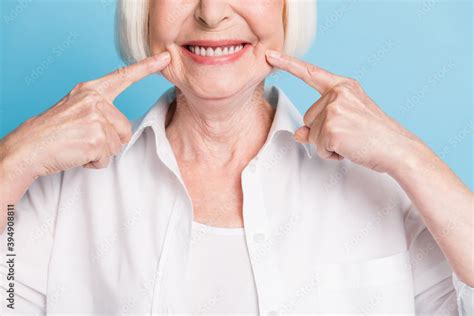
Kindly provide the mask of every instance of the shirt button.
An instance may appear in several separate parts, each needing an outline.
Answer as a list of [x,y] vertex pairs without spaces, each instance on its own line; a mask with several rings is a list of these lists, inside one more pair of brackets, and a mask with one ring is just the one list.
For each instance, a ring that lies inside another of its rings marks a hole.
[[253,237],[254,237],[254,241],[258,243],[263,242],[265,239],[265,234],[261,233],[255,233]]

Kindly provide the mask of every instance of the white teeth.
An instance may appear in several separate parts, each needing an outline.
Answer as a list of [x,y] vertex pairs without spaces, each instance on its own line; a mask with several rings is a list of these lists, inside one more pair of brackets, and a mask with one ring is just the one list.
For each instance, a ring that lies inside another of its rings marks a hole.
[[243,49],[244,45],[240,44],[241,45],[229,46],[213,48],[209,47],[206,48],[198,46],[189,46],[189,50],[193,53],[200,56],[223,56],[232,54],[236,53],[242,49]]

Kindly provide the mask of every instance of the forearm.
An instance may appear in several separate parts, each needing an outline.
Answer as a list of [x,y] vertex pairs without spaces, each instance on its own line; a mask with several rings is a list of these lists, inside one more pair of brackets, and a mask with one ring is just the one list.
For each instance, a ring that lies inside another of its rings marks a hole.
[[0,142],[0,208],[1,206],[0,215],[0,234],[4,230],[7,220],[7,211],[8,205],[15,205],[25,193],[34,180],[34,176],[29,176],[27,172],[28,161],[22,161],[14,158],[10,155],[7,155],[5,150],[2,148],[2,144]]
[[474,246],[473,234],[474,230],[473,210],[474,196],[470,191],[446,164],[431,150],[421,142],[411,142],[403,156],[403,160],[391,173],[408,195],[420,213],[426,225],[444,253],[454,271],[461,280],[470,286],[474,286],[473,256]]

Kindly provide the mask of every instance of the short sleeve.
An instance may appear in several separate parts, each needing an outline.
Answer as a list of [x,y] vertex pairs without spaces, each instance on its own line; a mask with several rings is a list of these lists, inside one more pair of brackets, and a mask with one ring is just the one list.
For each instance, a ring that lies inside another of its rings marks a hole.
[[[40,177],[31,185],[22,198],[15,206],[15,217],[13,223],[13,235],[6,230],[1,235],[1,246],[2,259],[0,263],[0,286],[2,306],[2,315],[8,315],[20,313],[35,314],[41,314],[45,311],[48,270],[49,260],[53,242],[53,236],[58,204],[59,189],[62,173]],[[14,309],[7,308],[7,292],[11,287],[9,283],[13,283],[14,297]],[[10,235],[14,239],[13,250],[7,249],[7,239]],[[5,258],[12,259],[9,263]],[[6,256],[13,254],[14,256]]]
[[452,277],[453,273],[444,255],[420,216],[418,211],[414,205],[410,204],[408,211],[405,218],[406,234],[409,250],[411,267],[413,275],[415,294],[415,309],[417,315],[435,315],[439,314],[448,315],[458,315],[457,294],[453,284]]

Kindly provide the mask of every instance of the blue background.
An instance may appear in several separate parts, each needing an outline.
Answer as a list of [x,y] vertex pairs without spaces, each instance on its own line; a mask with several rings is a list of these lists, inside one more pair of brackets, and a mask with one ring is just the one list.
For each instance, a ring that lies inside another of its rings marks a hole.
[[[473,5],[471,1],[443,1],[439,0],[413,1],[318,1],[318,35],[313,47],[304,59],[336,73],[359,79],[367,92],[383,110],[419,136],[445,160],[472,190],[473,105],[472,52],[473,33],[472,28]],[[0,138],[5,135],[26,119],[43,111],[61,99],[76,83],[97,78],[123,65],[114,48],[114,20],[115,0],[52,1],[40,0],[1,0],[1,24],[0,39],[1,77]],[[144,80],[129,89],[118,98],[115,103],[131,120],[143,114],[170,83],[156,75]],[[279,72],[267,81],[282,87],[303,113],[319,95],[297,79]]]

